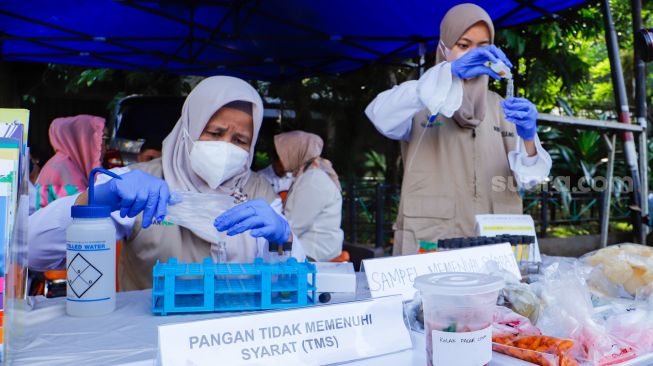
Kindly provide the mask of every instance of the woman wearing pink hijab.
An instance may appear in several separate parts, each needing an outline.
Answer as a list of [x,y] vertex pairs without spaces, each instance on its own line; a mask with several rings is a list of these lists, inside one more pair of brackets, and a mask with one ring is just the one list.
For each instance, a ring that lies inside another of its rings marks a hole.
[[72,117],[64,117],[55,119],[50,126],[49,133],[49,138],[55,154],[43,167],[37,181],[37,191],[36,210],[43,208],[56,199],[78,193],[87,189],[89,176],[92,169],[101,166],[101,159],[103,152],[103,138],[105,123],[105,118],[89,115],[80,115]]

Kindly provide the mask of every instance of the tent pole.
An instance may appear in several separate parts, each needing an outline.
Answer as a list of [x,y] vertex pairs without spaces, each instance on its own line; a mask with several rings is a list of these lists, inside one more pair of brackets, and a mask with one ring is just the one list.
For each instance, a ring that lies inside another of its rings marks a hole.
[[607,180],[606,189],[603,193],[603,198],[602,207],[600,241],[600,247],[603,248],[607,247],[611,200],[613,185],[613,179],[616,143],[616,134],[613,134],[611,140],[604,133],[603,137],[608,149],[609,155],[606,170],[606,176]]
[[[641,190],[641,214],[643,218],[647,218],[649,214],[648,199],[648,154],[647,131],[646,75],[646,67],[645,63],[641,58],[638,47],[634,47],[635,83],[636,116],[638,124],[643,127],[643,132],[639,134],[640,175],[641,179],[640,192]],[[633,38],[643,26],[642,21],[642,0],[631,0],[632,22],[632,26]],[[642,225],[641,243],[646,243],[646,237],[649,231],[648,225]]]
[[[614,25],[611,10],[610,0],[603,0],[602,5],[606,42],[611,69],[611,74],[613,86],[616,107],[618,114],[617,118],[620,123],[631,124],[624,78],[620,59],[617,35]],[[639,188],[640,184],[636,150],[632,132],[624,132],[621,136],[622,138],[626,160],[633,182],[633,205],[640,208],[641,204]],[[642,227],[641,210],[631,210],[634,217],[634,229],[638,234],[642,232]],[[641,236],[636,239],[641,241]]]

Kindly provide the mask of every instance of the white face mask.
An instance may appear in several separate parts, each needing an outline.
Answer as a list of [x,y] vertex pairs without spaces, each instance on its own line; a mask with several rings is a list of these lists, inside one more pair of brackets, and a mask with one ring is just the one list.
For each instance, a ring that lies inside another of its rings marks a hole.
[[195,141],[190,152],[191,169],[206,182],[211,189],[216,189],[224,182],[247,169],[247,165],[249,152],[231,143],[220,141]]

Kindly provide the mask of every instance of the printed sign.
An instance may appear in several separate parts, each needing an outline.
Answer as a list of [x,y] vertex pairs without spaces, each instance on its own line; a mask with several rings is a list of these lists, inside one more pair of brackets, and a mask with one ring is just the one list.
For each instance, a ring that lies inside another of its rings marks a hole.
[[393,296],[371,300],[274,312],[270,312],[186,323],[159,326],[159,357],[163,365],[215,365],[218,359],[222,365],[260,365],[264,364],[319,365],[343,362],[401,351],[412,347],[410,335],[403,321],[403,309],[401,296]]
[[487,236],[491,237],[503,234],[518,235],[527,235],[535,237],[535,242],[526,256],[527,258],[531,258],[535,262],[540,262],[541,258],[534,222],[530,215],[486,214],[484,215],[475,215],[476,223],[475,222],[476,232],[479,236]]

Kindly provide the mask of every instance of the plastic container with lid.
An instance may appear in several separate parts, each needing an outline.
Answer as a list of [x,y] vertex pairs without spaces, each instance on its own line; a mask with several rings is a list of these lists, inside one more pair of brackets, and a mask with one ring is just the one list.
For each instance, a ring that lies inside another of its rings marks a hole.
[[97,316],[109,313],[115,309],[116,287],[116,232],[115,227],[110,217],[111,211],[109,206],[94,204],[94,175],[100,172],[121,180],[115,173],[96,167],[91,173],[89,179],[89,200],[88,205],[75,205],[71,209],[72,224],[68,227],[66,232],[67,292],[66,311],[68,315],[83,317]]
[[426,340],[427,366],[481,366],[489,364],[492,356],[492,320],[494,310],[500,289],[505,285],[502,278],[485,274],[469,273],[435,273],[416,277],[414,287],[420,291],[423,303]]

